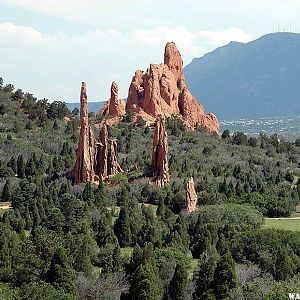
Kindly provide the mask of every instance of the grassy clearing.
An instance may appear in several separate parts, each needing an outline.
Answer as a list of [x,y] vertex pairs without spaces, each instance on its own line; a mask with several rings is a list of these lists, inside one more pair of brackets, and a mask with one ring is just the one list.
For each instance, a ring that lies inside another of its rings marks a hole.
[[265,225],[263,225],[263,228],[265,228],[280,229],[285,230],[300,231],[300,219],[284,218],[274,219],[276,218],[266,218],[265,221]]
[[127,248],[120,248],[121,256],[121,257],[125,258],[124,257],[130,258],[132,254],[133,250],[134,249],[129,247]]

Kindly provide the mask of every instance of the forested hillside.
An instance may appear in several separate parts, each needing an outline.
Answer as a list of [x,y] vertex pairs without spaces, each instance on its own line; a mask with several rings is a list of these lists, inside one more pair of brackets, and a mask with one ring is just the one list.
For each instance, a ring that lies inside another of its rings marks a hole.
[[[0,91],[0,241],[0,298],[5,300],[16,299],[28,300],[141,299],[157,300],[162,299],[285,299],[288,292],[296,292],[300,285],[300,232],[264,228],[265,217],[286,217],[294,213],[300,201],[300,138],[293,142],[285,141],[283,137],[261,135],[256,139],[239,132],[231,136],[227,130],[220,135],[207,133],[198,127],[195,131],[187,130],[179,118],[167,119],[169,143],[169,163],[171,183],[162,188],[152,184],[151,156],[153,128],[145,127],[143,121],[136,125],[131,124],[132,115],[128,113],[117,127],[109,128],[109,136],[118,140],[119,161],[124,172],[114,176],[109,183],[72,185],[70,172],[75,162],[79,120],[78,116],[69,111],[64,103],[36,99],[30,94],[26,94],[1,80]],[[199,201],[197,211],[189,215],[185,209],[186,179],[193,176]],[[91,113],[89,120],[94,124],[97,118]]]

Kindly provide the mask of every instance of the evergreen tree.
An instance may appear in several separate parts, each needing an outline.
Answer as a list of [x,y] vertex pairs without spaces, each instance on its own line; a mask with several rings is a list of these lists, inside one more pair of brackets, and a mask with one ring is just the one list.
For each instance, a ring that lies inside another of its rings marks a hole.
[[22,154],[20,154],[17,159],[17,174],[19,178],[25,178],[25,164],[24,159]]
[[38,175],[37,174],[36,163],[35,165],[34,157],[32,156],[27,160],[25,168],[25,174],[27,178],[34,176]]
[[70,266],[70,262],[69,264],[65,250],[61,247],[59,247],[54,254],[52,258],[50,268],[47,274],[47,281],[57,288],[69,294],[76,295],[75,278],[75,274],[74,270]]
[[31,218],[28,206],[27,204],[24,215],[25,224],[25,228],[26,230],[30,230],[32,228],[33,224],[32,218]]
[[235,265],[230,252],[229,251],[222,255],[217,265],[214,276],[214,289],[215,295],[221,299],[225,299],[228,297],[229,291],[235,287],[237,283]]
[[82,197],[83,201],[85,201],[90,207],[94,202],[94,195],[92,186],[91,182],[87,182],[85,185],[85,187],[82,193]]
[[130,226],[130,221],[129,216],[128,209],[127,205],[121,207],[120,213],[118,218],[115,224],[114,229],[115,235],[117,236],[119,243],[121,247],[125,247],[130,246],[131,242],[132,242],[132,238]]
[[213,294],[213,289],[214,275],[216,267],[216,264],[218,257],[216,250],[214,247],[210,246],[209,249],[204,252],[201,256],[199,261],[198,270],[196,275],[195,286],[195,290],[193,295],[193,299],[198,300],[206,300],[211,299],[207,296]]
[[12,188],[10,179],[8,178],[3,188],[2,193],[2,197],[1,195],[2,201],[10,201],[12,197]]
[[17,162],[15,156],[12,156],[7,164],[8,168],[9,166],[13,171],[15,175],[17,172]]
[[170,300],[184,300],[184,293],[187,286],[188,280],[188,275],[186,266],[181,262],[177,264],[174,274],[169,285],[168,291],[168,295]]
[[147,300],[161,300],[163,297],[163,286],[158,274],[157,266],[151,262],[148,262],[140,265],[134,274],[130,288],[130,299]]

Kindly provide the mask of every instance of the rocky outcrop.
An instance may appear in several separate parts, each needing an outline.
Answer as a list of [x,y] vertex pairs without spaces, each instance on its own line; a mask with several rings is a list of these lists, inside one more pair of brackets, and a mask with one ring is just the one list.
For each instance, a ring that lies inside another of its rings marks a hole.
[[194,181],[192,177],[188,179],[186,186],[186,208],[189,213],[193,212],[196,210],[197,200],[197,195],[195,190]]
[[186,84],[182,68],[183,62],[179,51],[174,43],[167,43],[164,56],[164,64],[151,64],[149,69],[145,72],[137,71],[134,76],[130,85],[126,107],[127,110],[131,110],[143,117],[142,112],[154,118],[160,115],[167,117],[174,115],[180,116],[184,122],[188,127],[193,128],[200,126],[212,132],[219,132],[219,123],[216,117],[212,114],[206,114],[203,108],[191,94]]
[[110,98],[103,107],[100,111],[99,114],[100,117],[107,117],[108,119],[112,119],[115,121],[112,123],[120,121],[119,120],[125,115],[125,101],[119,99],[118,94],[118,86],[117,82],[113,81],[111,87],[111,94]]
[[[95,139],[94,134],[92,129],[89,125],[88,118],[88,101],[87,96],[86,85],[83,81],[82,86],[80,100],[80,130],[76,161],[73,169],[71,175],[74,184],[79,184],[83,182],[97,182],[100,180],[108,180],[112,176],[123,171],[120,166],[117,159],[117,141],[108,138],[108,133],[106,123],[100,130],[99,143]],[[115,85],[112,89],[112,94],[116,95]]]
[[94,171],[95,159],[95,141],[93,131],[88,122],[88,101],[87,96],[86,83],[82,82],[80,101],[81,110],[80,111],[80,131],[78,145],[76,162],[72,171],[72,177],[74,184],[78,184],[82,182],[93,181],[95,175]]
[[108,133],[106,124],[100,130],[99,143],[96,144],[97,148],[96,166],[95,171],[96,169],[96,174],[100,180],[107,180],[111,176],[113,176],[123,171],[118,162],[117,157],[117,140],[108,138]]
[[169,183],[170,179],[168,164],[168,138],[166,128],[165,120],[161,118],[158,118],[156,123],[154,136],[153,139],[152,165],[154,171],[155,183],[160,186],[164,186],[165,184]]

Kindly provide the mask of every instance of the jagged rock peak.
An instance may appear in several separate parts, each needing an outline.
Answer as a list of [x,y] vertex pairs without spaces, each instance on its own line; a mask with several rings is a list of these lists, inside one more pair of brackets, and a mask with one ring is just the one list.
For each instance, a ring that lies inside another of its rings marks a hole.
[[153,139],[152,165],[154,172],[155,179],[155,183],[160,186],[164,186],[165,184],[169,183],[170,179],[168,164],[168,138],[166,128],[166,124],[164,119],[159,117],[156,122],[155,131]]
[[185,82],[183,71],[183,61],[175,43],[171,42],[165,46],[164,64],[151,64],[146,72],[136,71],[129,88],[126,109],[131,110],[139,117],[143,118],[147,122],[155,122],[156,118],[160,115],[164,117],[178,116],[185,123],[187,127],[194,129],[195,127],[200,126],[211,132],[219,132],[219,123],[216,117],[212,114],[206,114],[204,109],[201,105],[190,92]]
[[174,75],[176,82],[182,77],[183,59],[182,61],[181,55],[174,42],[168,42],[165,47],[164,58],[164,64],[167,65]]
[[196,210],[197,202],[197,195],[195,189],[194,181],[192,177],[190,177],[187,182],[186,187],[186,208],[189,213],[193,212]]

